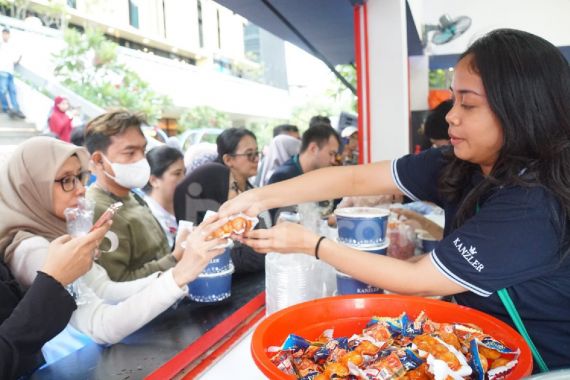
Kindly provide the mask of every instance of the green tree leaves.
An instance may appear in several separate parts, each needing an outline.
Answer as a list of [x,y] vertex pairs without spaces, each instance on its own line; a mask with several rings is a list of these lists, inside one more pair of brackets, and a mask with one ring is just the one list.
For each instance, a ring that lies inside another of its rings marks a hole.
[[163,110],[171,104],[171,100],[166,96],[154,92],[146,82],[135,72],[123,64],[119,63],[117,57],[117,44],[106,39],[102,32],[92,29],[86,29],[83,34],[73,29],[67,29],[64,33],[66,47],[54,56],[56,63],[54,74],[64,85],[95,104],[105,108],[126,108],[132,111],[142,112],[147,115],[149,122],[153,123],[162,117]]

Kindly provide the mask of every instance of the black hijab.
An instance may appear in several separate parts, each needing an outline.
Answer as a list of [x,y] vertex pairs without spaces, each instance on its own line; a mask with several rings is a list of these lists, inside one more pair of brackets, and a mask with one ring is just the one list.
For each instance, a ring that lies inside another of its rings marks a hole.
[[[222,204],[228,199],[230,171],[228,167],[220,163],[215,162],[203,165],[188,174],[185,178],[176,188],[174,198],[174,208],[177,221],[184,220],[191,221],[196,225],[201,223],[207,210],[217,211]],[[237,243],[235,243],[231,250],[231,258],[235,268],[235,274],[263,271],[265,264],[265,255],[258,254],[250,247]],[[261,219],[260,222],[256,228],[266,228]]]
[[177,221],[182,220],[192,221],[196,224],[201,223],[207,210],[217,211],[228,198],[230,169],[221,163],[214,162],[202,165],[187,175],[183,181],[177,186],[174,196],[174,210]]

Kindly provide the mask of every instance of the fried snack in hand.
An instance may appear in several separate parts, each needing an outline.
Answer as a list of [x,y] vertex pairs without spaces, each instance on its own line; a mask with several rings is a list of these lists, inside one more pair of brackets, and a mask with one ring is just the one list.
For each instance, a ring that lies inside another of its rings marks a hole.
[[229,237],[233,234],[241,235],[248,231],[252,229],[254,225],[252,220],[244,216],[237,216],[232,218],[225,224],[209,236],[212,238],[225,238]]

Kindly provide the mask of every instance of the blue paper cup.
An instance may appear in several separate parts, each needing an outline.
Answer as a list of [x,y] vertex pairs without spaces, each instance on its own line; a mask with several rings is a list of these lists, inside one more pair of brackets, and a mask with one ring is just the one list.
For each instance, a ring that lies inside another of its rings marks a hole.
[[366,284],[343,273],[337,270],[336,269],[337,291],[337,295],[360,294],[382,294],[383,290],[379,288]]
[[440,241],[428,234],[422,234],[417,237],[420,241],[420,245],[422,249],[422,253],[428,253],[434,250],[437,245]]
[[365,207],[350,207],[335,210],[335,214],[337,219],[338,235],[339,242],[355,247],[373,247],[383,244],[385,240],[389,214],[389,210],[377,208]]
[[[374,254],[387,255],[387,251],[390,244],[390,240],[388,238],[381,244],[376,246],[366,247],[352,246],[347,244],[343,244],[350,247],[356,249]],[[337,242],[342,243],[338,240],[337,238]]]
[[219,302],[228,298],[231,296],[231,285],[232,273],[234,272],[234,268],[231,263],[229,269],[225,271],[216,273],[203,273],[199,275],[197,279],[188,284],[189,290],[189,298],[194,301],[204,303],[212,303]]
[[368,252],[370,253],[383,255],[387,255],[387,251],[390,243],[390,239],[385,239],[384,243],[381,244],[376,246],[366,247],[352,247],[363,251]]
[[209,263],[205,268],[202,273],[207,274],[214,273],[218,273],[226,271],[230,268],[231,247],[227,247],[223,253],[216,257],[212,259]]

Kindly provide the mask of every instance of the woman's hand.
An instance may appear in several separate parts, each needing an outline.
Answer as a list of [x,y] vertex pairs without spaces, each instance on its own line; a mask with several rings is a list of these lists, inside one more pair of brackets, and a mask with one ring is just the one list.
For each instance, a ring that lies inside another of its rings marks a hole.
[[49,275],[65,286],[71,283],[84,274],[91,268],[96,252],[98,246],[111,226],[112,222],[109,222],[89,233],[85,236],[74,238],[68,235],[64,235],[52,241],[49,245],[47,259],[41,271]]
[[287,253],[305,253],[310,255],[314,255],[314,249],[319,237],[301,225],[293,223],[283,222],[270,229],[261,229],[250,231],[243,237],[235,237],[242,242],[251,247],[256,251],[262,253],[274,252]]
[[263,204],[263,203],[258,196],[258,189],[253,189],[248,191],[247,191],[240,194],[236,197],[225,202],[220,208],[218,214],[222,217],[228,217],[237,214],[241,212],[252,217],[256,217],[258,214],[267,209]]
[[420,214],[414,211],[402,208],[393,208],[389,210],[400,216],[403,216],[409,220],[404,222],[413,226],[416,230],[418,227],[426,231],[438,240],[441,240],[443,237],[443,228],[438,225],[434,222]]
[[213,239],[210,237],[214,231],[223,226],[229,220],[226,218],[220,218],[219,215],[215,215],[205,220],[188,235],[185,240],[186,246],[180,260],[173,269],[173,277],[178,286],[182,286],[196,279],[198,276],[208,264],[210,260],[224,252],[225,248],[215,248],[226,245],[227,240],[222,238]]

